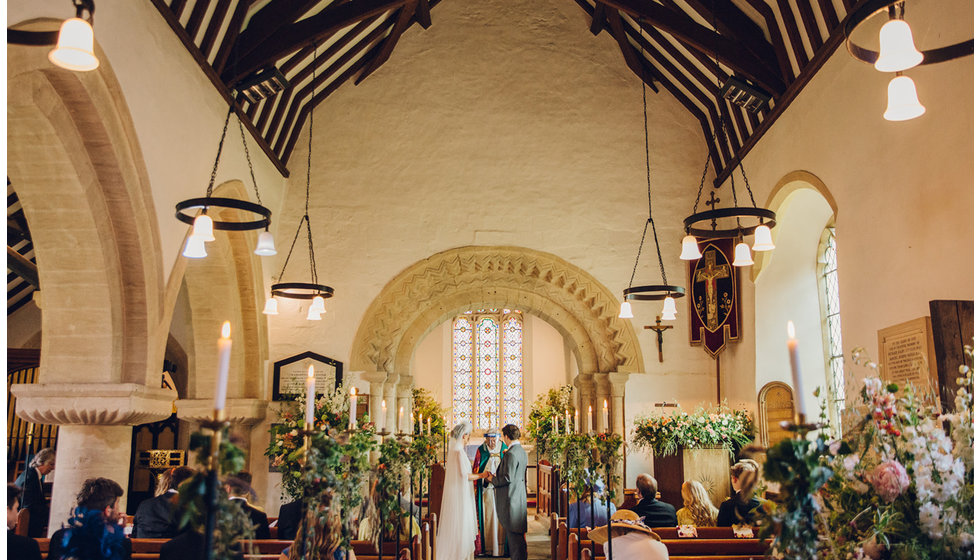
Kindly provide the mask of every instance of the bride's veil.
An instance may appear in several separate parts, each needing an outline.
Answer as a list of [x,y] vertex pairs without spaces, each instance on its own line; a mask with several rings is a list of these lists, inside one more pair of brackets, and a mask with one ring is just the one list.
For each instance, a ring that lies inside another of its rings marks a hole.
[[465,445],[472,428],[469,422],[464,421],[451,429],[446,462],[446,472],[443,498],[437,531],[436,560],[461,560],[472,557],[476,532],[476,517],[473,485],[467,477],[471,470],[469,461],[465,451]]

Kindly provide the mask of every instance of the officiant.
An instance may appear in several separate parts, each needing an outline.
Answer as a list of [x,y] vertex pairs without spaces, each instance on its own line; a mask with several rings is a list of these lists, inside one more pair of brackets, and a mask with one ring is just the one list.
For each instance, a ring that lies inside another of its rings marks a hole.
[[[475,481],[477,518],[479,533],[479,552],[493,556],[502,556],[504,547],[504,536],[496,512],[493,487],[488,481],[480,479]],[[485,441],[479,448],[474,459],[473,468],[473,473],[495,472],[499,466],[503,452],[507,450],[507,445],[500,441],[497,432],[487,431],[484,435]]]

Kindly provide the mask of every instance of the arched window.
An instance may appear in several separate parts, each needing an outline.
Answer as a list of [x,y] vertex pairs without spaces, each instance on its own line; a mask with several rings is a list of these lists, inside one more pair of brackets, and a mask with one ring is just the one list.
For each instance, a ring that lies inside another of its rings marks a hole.
[[835,227],[829,226],[823,231],[818,259],[818,274],[821,286],[822,311],[827,361],[828,411],[832,425],[837,428],[837,433],[841,433],[841,420],[845,403],[844,370],[844,361],[840,313],[839,290],[837,267],[837,248]]
[[453,382],[452,395],[454,424],[466,420],[470,421],[476,430],[495,429],[507,424],[523,425],[523,319],[520,310],[501,309],[491,309],[466,312],[453,320]]

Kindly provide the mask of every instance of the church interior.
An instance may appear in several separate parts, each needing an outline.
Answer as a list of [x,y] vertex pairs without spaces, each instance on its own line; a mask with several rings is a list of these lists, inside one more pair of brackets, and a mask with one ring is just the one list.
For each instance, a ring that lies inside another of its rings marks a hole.
[[[526,434],[530,519],[543,524],[562,512],[549,461],[534,442],[563,432],[619,434],[614,486],[631,493],[643,472],[658,478],[665,501],[678,500],[686,473],[675,473],[638,434],[651,419],[710,411],[739,411],[755,427],[748,444],[759,462],[805,418],[840,436],[856,423],[868,376],[919,384],[952,410],[960,365],[972,363],[974,266],[974,2],[860,0],[10,0],[7,4],[8,361],[7,478],[12,483],[41,448],[56,448],[56,468],[44,479],[50,498],[49,537],[68,518],[84,480],[103,476],[119,483],[128,515],[153,494],[163,449],[171,466],[194,465],[191,436],[222,415],[250,473],[254,504],[272,517],[288,501],[284,471],[268,451],[289,408],[302,406],[310,373],[318,397],[338,396],[377,430],[441,434],[436,456],[444,461],[451,427],[470,422],[469,461],[488,433],[513,423]],[[879,28],[888,20],[908,21],[925,62],[899,71],[875,69]],[[53,41],[61,23],[75,15],[91,24],[94,53],[56,66]],[[696,465],[717,502],[729,496],[728,468],[740,458],[722,452],[721,475]],[[566,410],[536,414],[550,393],[564,397]],[[202,214],[213,221],[212,240],[198,230]]]

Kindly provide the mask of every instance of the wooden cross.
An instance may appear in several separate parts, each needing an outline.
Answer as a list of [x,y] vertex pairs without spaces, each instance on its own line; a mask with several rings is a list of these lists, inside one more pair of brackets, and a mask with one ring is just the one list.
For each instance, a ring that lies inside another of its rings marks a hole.
[[659,361],[663,363],[663,332],[668,329],[672,329],[673,325],[661,325],[661,317],[658,315],[656,319],[656,325],[646,326],[643,328],[652,330],[657,333],[657,340],[659,357]]

